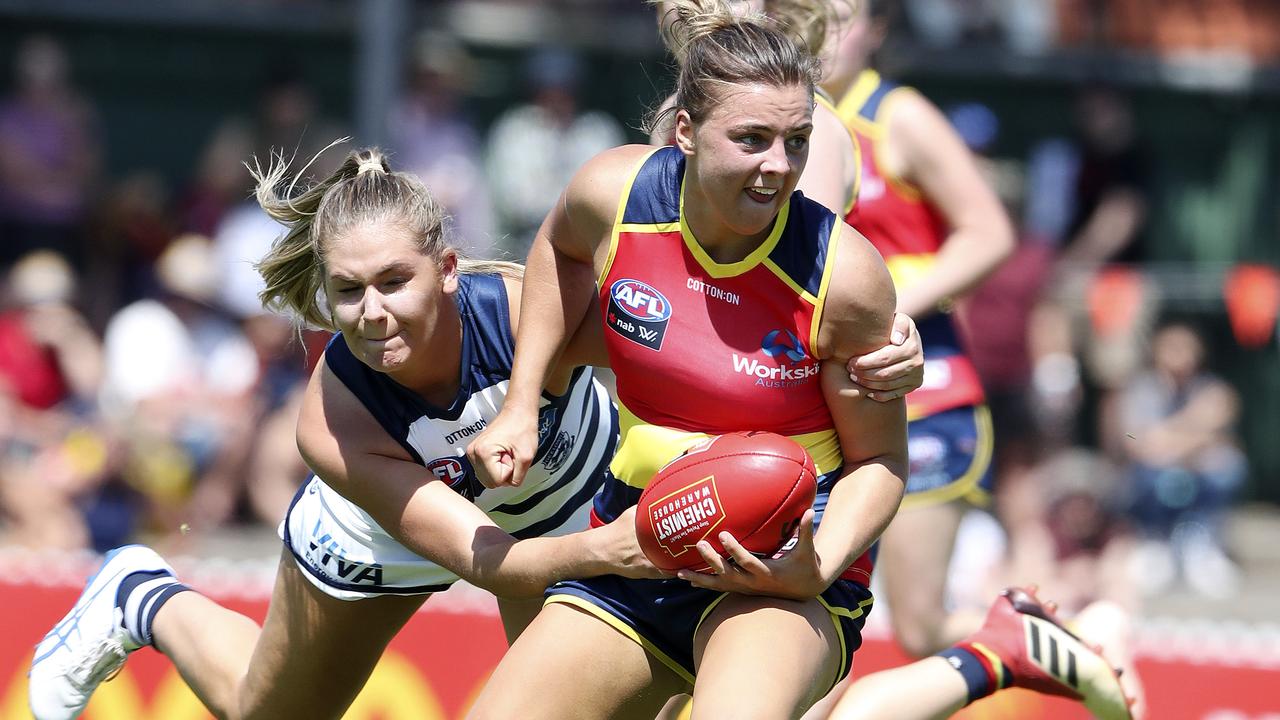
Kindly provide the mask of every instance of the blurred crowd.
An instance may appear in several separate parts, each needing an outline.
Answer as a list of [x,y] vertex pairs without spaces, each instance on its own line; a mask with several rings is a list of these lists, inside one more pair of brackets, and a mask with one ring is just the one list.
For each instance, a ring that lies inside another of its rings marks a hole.
[[[51,37],[38,35],[17,46],[13,77],[0,112],[0,542],[47,548],[107,548],[144,534],[162,545],[241,523],[276,524],[306,473],[293,442],[298,392],[326,338],[261,309],[254,263],[281,230],[253,204],[246,163],[283,151],[303,164],[332,140],[349,133],[342,120],[321,117],[305,77],[287,67],[275,67],[246,113],[220,122],[185,183],[175,187],[146,172],[108,178],[93,104],[77,87],[63,48]],[[1169,315],[1143,273],[1152,173],[1123,92],[1102,86],[1079,93],[1075,136],[1046,138],[1025,158],[991,157],[1001,120],[981,103],[946,107],[953,123],[978,156],[1021,231],[1021,247],[997,275],[957,308],[988,390],[996,427],[997,497],[993,513],[965,526],[959,557],[979,605],[1005,580],[1036,580],[1071,609],[1105,596],[1128,606],[1179,581],[1211,597],[1232,593],[1239,573],[1223,541],[1222,520],[1249,471],[1234,428],[1241,410],[1239,392],[1213,372],[1214,354],[1195,318]],[[617,118],[581,105],[582,60],[565,49],[535,48],[522,63],[527,94],[485,129],[468,115],[466,97],[475,63],[463,42],[429,30],[412,42],[406,84],[386,125],[395,167],[419,174],[451,213],[454,243],[471,256],[521,259],[541,219],[584,158],[629,139]],[[920,37],[940,45],[999,33],[1028,51],[1037,43],[1122,42],[1134,48],[1165,47],[1160,24],[1133,24],[1150,0],[1029,2],[998,0],[908,0],[907,15]],[[1244,22],[1242,46],[1260,58],[1276,59],[1278,21],[1269,35]],[[1163,4],[1196,11],[1210,6],[1275,15],[1272,2],[1182,0]],[[306,171],[312,178],[327,175],[346,150],[322,154]]]
[[1236,53],[1265,64],[1280,58],[1280,6],[1270,0],[904,0],[903,9],[922,40],[933,45],[950,46],[974,39],[995,40],[1021,52],[1036,53],[1060,47],[1097,46],[1167,55],[1205,53]]

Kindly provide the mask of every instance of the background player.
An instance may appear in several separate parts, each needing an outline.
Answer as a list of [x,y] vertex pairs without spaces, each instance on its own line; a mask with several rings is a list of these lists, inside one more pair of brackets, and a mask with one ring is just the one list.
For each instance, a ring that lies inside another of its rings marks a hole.
[[1015,246],[1011,225],[994,193],[988,188],[964,143],[941,112],[917,91],[890,83],[868,66],[885,35],[893,5],[885,0],[858,2],[840,37],[824,83],[861,148],[863,175],[857,205],[847,220],[876,246],[885,258],[898,290],[898,310],[918,318],[926,356],[924,386],[908,398],[911,469],[902,508],[882,538],[878,560],[895,635],[907,654],[920,657],[939,651],[973,631],[981,619],[975,613],[950,613],[945,605],[946,575],[961,518],[971,505],[988,502],[993,437],[983,390],[949,313],[952,303],[994,271]]

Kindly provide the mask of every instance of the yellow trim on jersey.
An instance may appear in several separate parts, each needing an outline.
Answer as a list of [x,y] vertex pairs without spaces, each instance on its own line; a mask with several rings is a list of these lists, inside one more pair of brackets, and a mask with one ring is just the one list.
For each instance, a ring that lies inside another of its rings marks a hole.
[[849,130],[854,152],[854,161],[856,168],[855,177],[852,192],[852,196],[841,220],[848,216],[857,205],[857,200],[860,194],[863,175],[863,156],[861,145],[856,141],[851,130]]
[[867,100],[881,82],[880,76],[875,70],[866,69],[859,74],[854,83],[836,105],[836,112],[847,124],[861,118],[860,112]]
[[887,171],[878,159],[884,155],[884,143],[887,137],[885,120],[888,116],[888,107],[899,93],[910,88],[900,86],[889,91],[881,100],[873,120],[863,117],[860,111],[871,95],[882,84],[882,78],[877,72],[867,69],[860,74],[852,87],[837,106],[837,113],[851,131],[855,130],[871,139],[875,149],[871,162],[880,176],[902,196],[913,201],[919,201],[922,197],[918,188],[907,183],[895,174]]
[[601,286],[608,274],[615,257],[624,216],[634,183],[641,169],[653,154],[663,148],[655,148],[648,152],[635,164],[623,189],[619,200],[612,229],[610,233],[610,243],[609,250],[606,260],[596,278],[597,287]]
[[560,603],[570,605],[588,613],[608,624],[623,635],[636,643],[687,682],[693,685],[694,676],[635,629],[604,609],[578,596],[563,594],[554,594],[547,598],[543,604]]
[[697,241],[687,224],[684,210],[685,184],[682,179],[680,191],[680,201],[679,219],[682,236],[686,246],[702,268],[710,276],[717,279],[740,275],[752,269],[769,256],[778,243],[787,225],[791,199],[786,199],[774,221],[773,227],[764,241],[755,249],[740,261],[722,264],[713,260]]
[[843,459],[838,438],[834,429],[828,429],[810,433],[788,436],[794,441],[803,446],[813,459],[817,473],[821,476],[838,470],[843,467]]
[[790,288],[795,293],[811,305],[817,305],[819,299],[800,286],[784,271],[771,259],[766,258],[763,264]]
[[891,104],[910,88],[900,86],[888,92],[881,100],[877,109],[875,123],[878,128],[886,128],[874,136],[875,152],[872,160],[879,175],[904,198],[914,202],[920,202],[923,196],[919,188],[905,181],[895,173],[890,172],[881,164],[880,160],[884,155],[884,146],[887,141],[888,134],[885,119],[889,116]]
[[817,353],[819,333],[828,292],[833,276],[839,247],[845,224],[841,218],[836,218],[832,233],[829,236],[823,272],[811,324],[810,348]]
[[620,223],[615,226],[618,233],[663,233],[678,232],[681,225],[677,222],[669,222],[667,223]]
[[712,436],[704,433],[689,432],[647,423],[636,416],[619,400],[620,440],[617,451],[610,465],[610,470],[617,479],[625,484],[638,489],[645,488],[655,473],[669,462],[697,443]]
[[936,262],[936,253],[904,253],[889,256],[884,258],[887,267],[893,280],[895,288],[900,291],[916,284],[932,267]]
[[976,506],[985,506],[990,502],[989,494],[978,485],[989,468],[992,458],[994,441],[992,420],[989,408],[985,405],[980,405],[973,408],[977,433],[977,443],[973,459],[969,467],[961,477],[948,485],[922,492],[906,494],[899,509],[906,509],[939,505],[958,499],[963,499]]
[[[615,478],[626,485],[643,490],[657,471],[694,445],[713,436],[705,433],[684,431],[648,423],[638,417],[619,400],[620,442],[616,453],[610,465],[610,469]],[[803,446],[813,459],[819,477],[843,468],[843,458],[837,436],[833,428],[790,436],[792,440]]]

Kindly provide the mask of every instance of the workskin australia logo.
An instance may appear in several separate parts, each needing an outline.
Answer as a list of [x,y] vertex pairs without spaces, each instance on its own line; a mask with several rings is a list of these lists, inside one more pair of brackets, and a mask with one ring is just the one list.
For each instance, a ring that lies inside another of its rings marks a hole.
[[668,323],[672,313],[670,304],[665,296],[647,283],[632,279],[621,279],[614,282],[610,288],[606,324],[621,335],[637,343],[654,350],[660,350]]
[[819,374],[819,363],[810,357],[798,337],[789,330],[772,330],[764,336],[760,347],[766,356],[776,361],[777,365],[762,362],[752,357],[744,357],[736,353],[732,355],[734,372],[755,378],[756,386],[770,388],[790,388],[806,383]]

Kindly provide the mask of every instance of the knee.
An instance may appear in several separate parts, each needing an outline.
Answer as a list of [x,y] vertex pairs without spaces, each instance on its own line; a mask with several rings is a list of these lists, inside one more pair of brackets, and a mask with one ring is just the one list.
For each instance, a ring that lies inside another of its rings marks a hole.
[[895,617],[892,623],[895,637],[902,650],[912,658],[922,658],[933,654],[944,648],[940,644],[942,615],[907,615],[900,618]]

